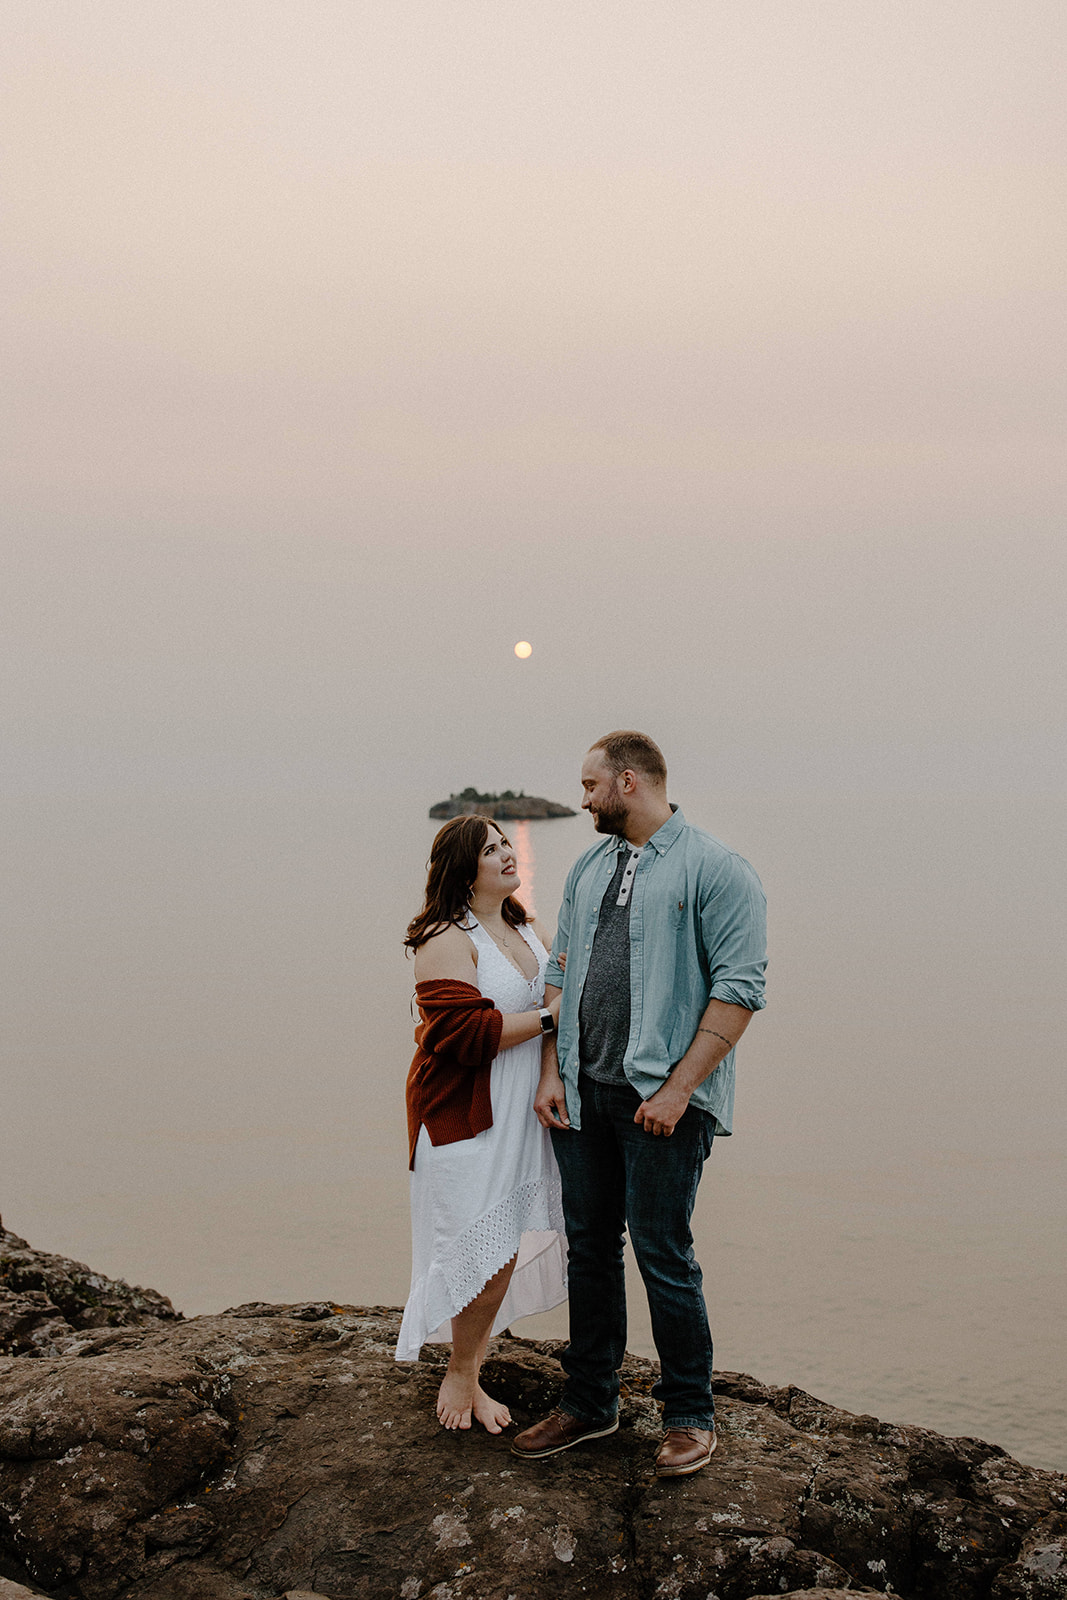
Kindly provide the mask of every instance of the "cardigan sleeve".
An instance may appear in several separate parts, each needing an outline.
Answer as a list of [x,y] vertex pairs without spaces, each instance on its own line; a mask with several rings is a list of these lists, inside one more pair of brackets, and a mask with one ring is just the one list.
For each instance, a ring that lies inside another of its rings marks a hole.
[[432,980],[415,985],[421,1019],[415,1031],[416,1051],[408,1076],[406,1093],[409,1137],[409,1162],[413,1166],[420,1127],[425,1126],[434,1146],[465,1140],[492,1126],[490,1079],[492,1063],[498,1053],[504,1015],[472,985],[449,980]]
[[449,980],[434,980],[416,984],[416,999],[422,1020],[416,1030],[416,1044],[428,1055],[446,1058],[456,1066],[471,1069],[485,1068],[497,1055],[503,1024],[503,1016],[488,997],[482,995],[473,985]]

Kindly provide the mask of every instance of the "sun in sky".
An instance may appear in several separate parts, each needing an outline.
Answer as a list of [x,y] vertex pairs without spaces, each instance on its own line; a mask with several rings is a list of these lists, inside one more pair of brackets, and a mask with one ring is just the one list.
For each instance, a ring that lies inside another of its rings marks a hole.
[[521,659],[526,659],[530,657],[532,653],[532,646],[528,641],[522,640],[515,644],[514,649],[515,656]]

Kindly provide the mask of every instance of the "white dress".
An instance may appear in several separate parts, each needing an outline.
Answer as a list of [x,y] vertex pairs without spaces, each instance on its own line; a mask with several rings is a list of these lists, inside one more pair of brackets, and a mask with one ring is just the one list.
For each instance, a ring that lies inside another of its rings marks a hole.
[[[425,1127],[420,1128],[411,1178],[412,1280],[396,1350],[396,1361],[416,1361],[423,1343],[451,1340],[450,1321],[517,1252],[519,1258],[491,1332],[498,1333],[516,1319],[555,1307],[567,1297],[566,1246],[559,1177],[549,1133],[538,1124],[532,1105],[540,1073],[541,1036],[500,1052],[491,1065],[492,1126],[474,1137],[434,1148]],[[506,1014],[542,1006],[547,952],[528,925],[517,930],[538,959],[537,977],[527,980],[471,915],[465,927],[477,950],[477,988]]]

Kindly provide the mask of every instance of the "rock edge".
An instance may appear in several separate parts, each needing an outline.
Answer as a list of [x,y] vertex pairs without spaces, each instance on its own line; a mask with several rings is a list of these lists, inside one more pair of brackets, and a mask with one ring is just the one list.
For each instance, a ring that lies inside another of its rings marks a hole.
[[501,820],[539,820],[577,815],[574,810],[562,804],[539,797],[509,794],[496,797],[470,798],[464,795],[455,795],[430,807],[428,815],[432,819],[447,820],[458,816],[477,814]]
[[[0,1362],[0,1577],[71,1600],[272,1600],[297,1590],[337,1600],[547,1600],[563,1592],[596,1600],[730,1600],[891,1593],[913,1600],[1047,1600],[1067,1596],[1067,1477],[1018,1464],[999,1447],[845,1413],[793,1387],[774,1388],[742,1374],[717,1374],[720,1444],[710,1468],[688,1479],[657,1480],[650,1469],[661,1425],[651,1393],[656,1364],[627,1356],[619,1433],[537,1464],[515,1459],[506,1436],[443,1433],[432,1414],[446,1351],[430,1346],[419,1363],[398,1365],[392,1357],[401,1314],[396,1308],[248,1303],[217,1316],[179,1319],[162,1296],[132,1289],[149,1307],[122,1324],[75,1329]],[[521,1424],[551,1407],[559,1393],[558,1346],[504,1336],[493,1342],[484,1378]],[[0,1233],[0,1264],[30,1247]]]

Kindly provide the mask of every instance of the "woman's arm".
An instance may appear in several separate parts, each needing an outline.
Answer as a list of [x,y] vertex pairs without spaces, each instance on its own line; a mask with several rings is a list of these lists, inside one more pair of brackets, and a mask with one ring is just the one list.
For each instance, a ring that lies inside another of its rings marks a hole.
[[[457,981],[477,986],[477,954],[472,941],[460,928],[453,926],[433,936],[418,948],[415,957],[415,976],[417,982],[446,980]],[[519,1043],[541,1036],[540,1013],[536,1010],[514,1013],[502,1013],[503,1021],[499,1049],[503,1051]],[[559,996],[550,1006],[554,1021],[558,1024]]]
[[[540,1023],[540,1008],[520,1013],[504,1013],[500,1044],[501,1051],[532,1038],[539,1038],[543,1035]],[[559,1005],[558,1001],[548,1007],[552,1014],[554,1023],[558,1024]]]
[[451,926],[432,936],[416,950],[414,964],[416,981],[457,981],[476,985],[477,967],[477,954],[473,942],[459,927]]

